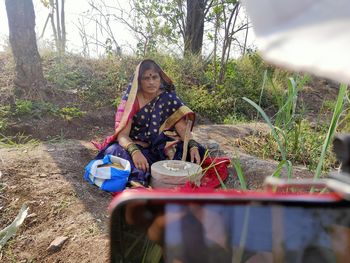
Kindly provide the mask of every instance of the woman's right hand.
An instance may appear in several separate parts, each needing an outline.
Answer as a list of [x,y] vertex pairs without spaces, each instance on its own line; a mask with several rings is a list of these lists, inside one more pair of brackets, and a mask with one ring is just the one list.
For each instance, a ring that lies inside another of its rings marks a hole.
[[147,160],[144,155],[143,155],[141,151],[137,151],[132,155],[132,159],[134,163],[135,167],[145,172],[149,170],[149,165]]

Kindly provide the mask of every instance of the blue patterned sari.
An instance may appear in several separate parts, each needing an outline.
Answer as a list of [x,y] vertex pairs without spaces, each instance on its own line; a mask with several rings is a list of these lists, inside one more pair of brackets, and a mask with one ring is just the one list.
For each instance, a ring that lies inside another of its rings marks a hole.
[[[187,118],[194,121],[194,112],[189,109],[178,97],[175,92],[175,89],[171,81],[163,84],[161,88],[162,93],[140,109],[135,95],[131,95],[138,87],[138,83],[135,84],[135,78],[137,81],[138,67],[132,82],[129,86],[122,100],[123,106],[127,108],[130,102],[129,112],[122,112],[123,117],[128,116],[124,122],[124,127],[130,121],[132,121],[131,130],[129,136],[134,142],[142,142],[141,145],[148,145],[146,148],[138,144],[139,148],[148,161],[150,167],[155,162],[168,159],[181,160],[183,149],[183,143],[175,130],[175,124],[183,118]],[[108,139],[108,143],[99,153],[95,159],[102,159],[106,154],[111,154],[129,160],[131,167],[131,173],[129,177],[129,181],[136,181],[147,186],[150,175],[150,171],[145,172],[136,168],[130,155],[116,140],[117,135],[115,134]],[[162,80],[170,80],[163,71],[161,72]],[[199,150],[201,157],[203,157],[205,150],[200,145]],[[121,111],[119,106],[117,113],[119,116]],[[187,159],[189,161],[190,157],[188,152]],[[118,124],[123,121],[118,120]],[[116,127],[121,129],[120,126]]]

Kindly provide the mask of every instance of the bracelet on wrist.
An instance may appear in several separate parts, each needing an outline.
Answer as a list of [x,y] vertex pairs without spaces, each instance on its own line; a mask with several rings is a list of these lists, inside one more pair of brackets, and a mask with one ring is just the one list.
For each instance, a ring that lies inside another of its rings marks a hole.
[[190,139],[188,143],[188,149],[191,149],[195,147],[198,148],[199,146],[199,145],[194,139]]
[[133,157],[137,152],[141,152],[141,150],[137,149],[139,150],[135,150],[131,153],[131,157]]
[[197,149],[198,151],[198,147],[196,146],[191,147],[189,150],[192,151],[193,149]]
[[138,151],[140,151],[140,150],[136,144],[135,143],[131,143],[129,144],[128,144],[126,149],[130,155],[130,156],[134,156],[132,155],[134,154]]

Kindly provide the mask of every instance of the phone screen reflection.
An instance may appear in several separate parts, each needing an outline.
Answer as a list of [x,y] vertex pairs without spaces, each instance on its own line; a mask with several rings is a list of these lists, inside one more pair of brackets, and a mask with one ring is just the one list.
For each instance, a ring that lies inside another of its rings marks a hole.
[[346,207],[285,206],[277,205],[229,205],[207,204],[166,204],[165,209],[164,254],[166,262],[180,263],[191,262],[244,262],[248,263],[261,262],[347,262],[350,255],[350,210]]

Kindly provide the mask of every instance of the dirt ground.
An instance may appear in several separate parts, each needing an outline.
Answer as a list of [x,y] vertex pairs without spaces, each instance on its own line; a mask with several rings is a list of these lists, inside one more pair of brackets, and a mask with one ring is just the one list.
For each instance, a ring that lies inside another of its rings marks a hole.
[[[82,177],[85,165],[98,153],[89,141],[95,138],[101,138],[112,131],[113,115],[113,109],[109,108],[96,112],[88,112],[84,117],[72,122],[55,119],[28,119],[11,125],[10,131],[13,135],[20,131],[47,142],[13,148],[0,148],[0,229],[9,225],[25,202],[29,208],[29,214],[17,233],[0,252],[0,262],[108,262],[109,250],[108,229],[109,217],[107,209],[112,196],[85,182]],[[198,141],[208,146],[219,145],[219,154],[228,156],[239,155],[249,188],[254,189],[261,189],[264,177],[271,174],[277,164],[272,161],[258,159],[240,152],[232,146],[237,138],[246,136],[256,132],[268,132],[268,127],[262,123],[257,124],[227,125],[196,125],[195,134]],[[330,98],[335,98],[338,91],[330,85],[323,84],[321,89],[315,85],[307,89],[303,95],[303,100],[317,113],[316,101],[323,102],[323,96]],[[68,238],[60,250],[53,252],[47,250],[51,242],[60,235]],[[225,183],[230,188],[235,188],[239,186],[238,180],[232,168],[230,168],[230,176]],[[302,167],[295,170],[294,176],[298,178],[310,177],[311,173]]]
[[[29,207],[29,215],[20,229],[16,237],[9,242],[1,254],[2,262],[107,262],[109,250],[108,243],[108,215],[107,208],[112,195],[101,191],[85,182],[82,177],[84,167],[95,155],[96,151],[88,141],[74,140],[66,140],[58,143],[45,143],[17,148],[6,148],[0,149],[0,158],[2,175],[1,184],[1,210],[0,226],[3,227],[9,224],[15,217],[22,204],[26,203]],[[207,126],[202,125],[196,128],[197,138],[210,143],[216,143],[220,137],[225,139],[222,143],[221,150],[229,149],[230,140],[246,134],[250,134],[253,130],[251,125],[243,125],[239,127],[219,125]],[[276,165],[270,161],[259,160],[251,156],[241,155],[242,165],[246,173],[248,187],[252,189],[260,188],[264,177],[272,173]],[[59,252],[53,253],[48,252],[47,248],[54,239],[60,236],[66,236],[68,240]],[[231,172],[231,177],[225,182],[229,188],[239,187],[238,181],[233,172]],[[265,132],[268,128],[262,124],[257,128]],[[226,151],[229,155],[234,154]]]

